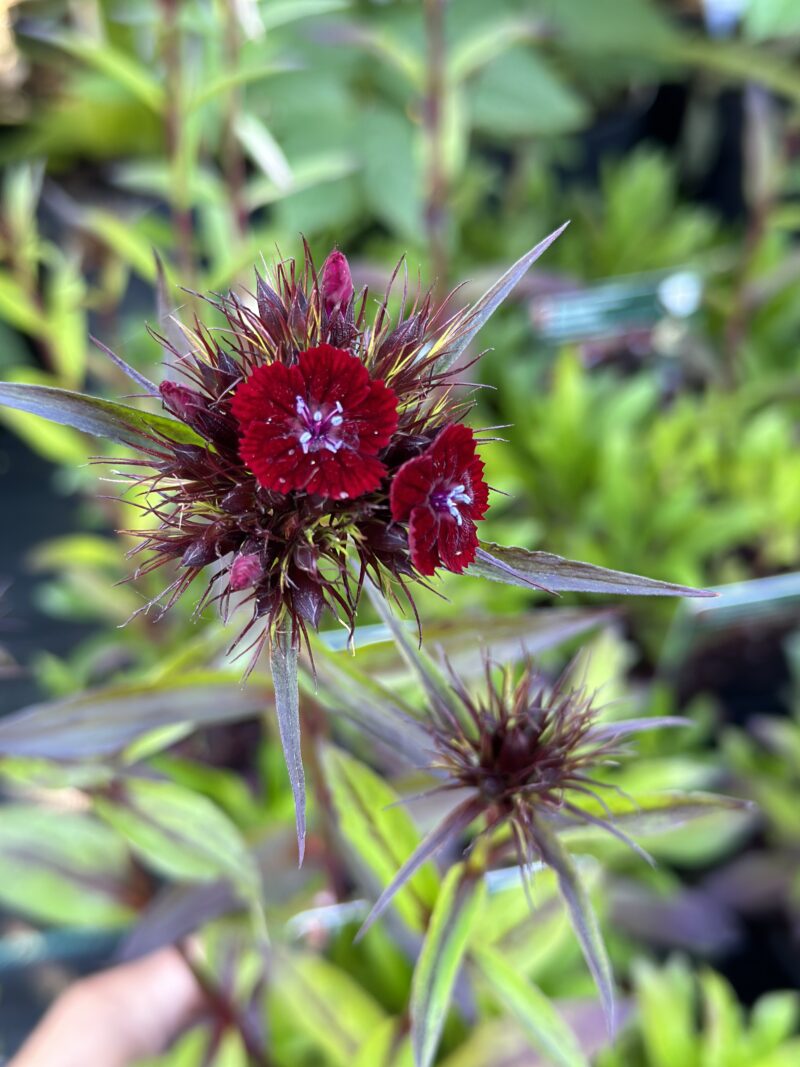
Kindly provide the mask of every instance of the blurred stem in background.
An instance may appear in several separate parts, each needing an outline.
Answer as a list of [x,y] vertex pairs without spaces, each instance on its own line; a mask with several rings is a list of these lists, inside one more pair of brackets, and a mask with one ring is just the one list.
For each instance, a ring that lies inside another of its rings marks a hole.
[[426,158],[425,222],[431,271],[437,299],[441,299],[448,289],[449,261],[447,243],[448,215],[448,182],[444,161],[444,121],[447,104],[446,63],[446,46],[444,20],[446,0],[425,0],[425,21],[427,45],[426,97],[424,103],[424,119]]
[[183,42],[179,16],[180,0],[160,0],[164,16],[163,49],[166,82],[165,121],[166,147],[171,176],[171,206],[178,262],[182,284],[188,287],[194,287],[196,276],[193,247],[193,226],[189,185],[189,155],[188,130],[184,111],[185,81],[182,50]]

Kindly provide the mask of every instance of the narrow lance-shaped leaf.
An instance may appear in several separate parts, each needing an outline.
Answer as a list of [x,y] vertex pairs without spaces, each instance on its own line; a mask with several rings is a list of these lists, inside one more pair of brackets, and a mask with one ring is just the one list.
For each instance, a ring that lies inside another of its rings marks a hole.
[[612,968],[591,901],[571,857],[551,827],[540,818],[534,823],[536,845],[544,862],[552,868],[558,879],[559,889],[568,909],[572,924],[584,956],[597,986],[605,1012],[609,1032],[613,1034],[615,1023],[615,1000]]
[[0,404],[18,410],[28,412],[98,437],[106,438],[127,445],[141,446],[143,442],[162,437],[178,443],[204,444],[202,438],[184,424],[163,416],[141,411],[121,404],[50,386],[21,384],[2,382],[0,386]]
[[394,614],[380,590],[371,582],[367,582],[366,587],[370,600],[391,633],[405,661],[421,682],[431,700],[440,702],[455,712],[450,687],[427,655],[410,641],[403,626]]
[[385,910],[398,890],[426,860],[433,856],[447,843],[457,838],[483,810],[482,802],[476,798],[469,798],[461,803],[440,822],[424,839],[409,859],[404,863],[391,882],[378,899],[355,939],[360,940]]
[[[384,779],[353,757],[333,746],[327,746],[323,755],[326,777],[336,814],[339,831],[350,848],[360,868],[374,878],[380,887],[387,885],[407,858],[412,855],[419,844],[421,835],[396,792]],[[414,931],[424,930],[439,889],[439,879],[432,864],[423,864],[409,879],[396,898],[397,912]]]
[[[696,819],[727,813],[733,816],[747,815],[754,808],[748,801],[700,791],[688,792],[664,791],[627,798],[623,795],[606,793],[602,806],[597,798],[583,797],[572,802],[575,807],[601,818],[612,819],[614,826],[626,833],[649,836],[674,830]],[[573,837],[595,836],[592,828],[567,819],[564,832],[571,841]],[[564,820],[560,814],[555,820],[555,825],[564,825]]]
[[461,863],[449,870],[438,896],[413,976],[410,1006],[413,1047],[416,1067],[429,1067],[435,1057],[456,978],[469,942],[473,921],[481,907],[485,893],[485,883]]
[[515,1017],[533,1046],[542,1053],[553,1067],[588,1067],[589,1063],[574,1033],[558,1013],[551,1002],[536,985],[529,981],[496,951],[481,945],[473,945],[469,951],[477,969],[501,1005]]
[[293,641],[291,629],[277,631],[271,645],[270,664],[274,687],[276,714],[284,756],[294,799],[299,858],[299,866],[303,862],[305,846],[306,824],[306,807],[305,780],[301,749],[301,732],[299,712],[298,664],[298,650]]
[[428,355],[435,355],[441,350],[441,355],[435,366],[438,373],[448,370],[458,359],[493,313],[504,301],[529,269],[563,232],[570,223],[566,222],[519,259],[463,315],[458,317],[447,332],[434,344]]
[[713,597],[718,595],[711,590],[698,589],[661,581],[568,559],[546,552],[532,552],[520,547],[505,547],[492,543],[482,542],[475,561],[467,570],[467,574],[525,588],[534,588],[555,593],[572,591],[577,592],[641,596]]

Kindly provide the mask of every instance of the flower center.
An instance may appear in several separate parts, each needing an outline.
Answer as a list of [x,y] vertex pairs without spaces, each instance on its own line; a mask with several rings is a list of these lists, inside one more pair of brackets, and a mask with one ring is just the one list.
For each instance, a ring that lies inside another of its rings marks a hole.
[[463,519],[458,504],[473,504],[473,498],[466,490],[466,485],[458,483],[447,488],[439,488],[430,495],[430,504],[435,510],[448,512],[460,527],[463,523]]
[[296,410],[298,418],[298,439],[304,454],[325,450],[335,453],[345,444],[339,435],[343,420],[343,408],[338,400],[326,415],[320,408],[311,409],[305,399],[298,395],[296,399]]

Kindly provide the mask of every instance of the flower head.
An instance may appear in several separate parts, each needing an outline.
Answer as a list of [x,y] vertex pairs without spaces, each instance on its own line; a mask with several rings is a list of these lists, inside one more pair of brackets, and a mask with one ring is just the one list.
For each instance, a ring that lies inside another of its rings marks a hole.
[[[363,581],[368,577],[383,588],[395,581],[410,600],[410,584],[440,568],[462,571],[475,555],[475,524],[489,503],[472,432],[461,423],[470,403],[454,395],[455,378],[441,363],[442,355],[462,341],[457,316],[449,320],[425,293],[391,319],[387,295],[368,322],[366,293],[355,295],[348,262],[342,252],[332,251],[318,274],[307,250],[304,262],[282,261],[269,279],[259,278],[251,301],[232,294],[208,301],[225,319],[224,330],[211,329],[198,322],[183,331],[192,349],[186,354],[160,337],[172,357],[175,372],[157,388],[166,412],[191,431],[178,442],[156,434],[133,462],[132,483],[146,493],[145,509],[155,518],[155,527],[139,534],[146,571],[175,560],[181,568],[161,599],[164,611],[202,574],[208,581],[200,605],[216,599],[225,609],[234,593],[252,605],[256,648],[280,629],[297,636],[318,625],[326,607],[352,628]],[[424,473],[428,483],[415,491],[412,484]]]
[[392,517],[398,521],[408,521],[409,548],[413,565],[421,575],[432,575],[439,566],[460,574],[474,560],[478,542],[475,522],[482,519],[488,508],[488,487],[483,479],[484,464],[477,455],[473,431],[465,425],[454,424],[444,428],[425,452],[403,464],[392,481],[390,497]]
[[397,426],[397,401],[393,392],[381,381],[371,380],[367,369],[356,356],[327,344],[298,353],[296,364],[270,363],[257,368],[238,387],[230,404],[241,428],[240,455],[262,487],[284,494],[295,491],[344,500],[378,489],[387,469],[376,457],[388,445]]

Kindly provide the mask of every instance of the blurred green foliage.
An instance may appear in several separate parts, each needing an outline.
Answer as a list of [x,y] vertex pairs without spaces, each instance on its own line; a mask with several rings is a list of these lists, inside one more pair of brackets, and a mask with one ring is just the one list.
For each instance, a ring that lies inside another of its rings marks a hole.
[[[336,244],[352,257],[357,280],[380,290],[399,255],[440,289],[506,264],[569,216],[573,222],[509,310],[488,328],[475,425],[508,425],[484,451],[497,497],[487,527],[499,539],[685,584],[715,585],[797,568],[800,551],[797,338],[800,325],[799,168],[791,153],[800,99],[800,26],[792,3],[770,0],[748,3],[739,39],[712,39],[671,5],[639,0],[449,0],[442,46],[434,45],[436,3],[360,0],[136,0],[34,0],[12,7],[0,91],[5,117],[0,198],[0,377],[123,396],[130,385],[89,339],[90,332],[156,379],[163,354],[142,323],[169,330],[171,316],[212,315],[189,293],[252,284],[253,264],[298,250],[300,231],[321,254]],[[376,927],[354,947],[359,903],[344,896],[384,884],[430,823],[430,811],[385,806],[416,783],[379,759],[341,716],[309,745],[329,776],[330,793],[312,797],[315,843],[302,876],[293,869],[291,798],[272,728],[252,724],[270,702],[269,683],[257,671],[245,692],[213,611],[194,621],[186,604],[156,627],[144,614],[118,629],[158,588],[150,579],[119,585],[132,568],[107,531],[147,521],[120,502],[101,498],[95,471],[82,466],[91,447],[78,432],[3,409],[3,422],[59,468],[59,486],[83,493],[84,532],[31,547],[40,605],[59,619],[92,621],[96,633],[65,658],[41,653],[33,667],[47,701],[23,723],[21,749],[0,759],[4,804],[0,852],[12,873],[0,893],[3,907],[57,936],[66,928],[153,931],[156,901],[200,917],[211,975],[268,1023],[275,1064],[370,1066],[413,1062],[405,1014],[419,941],[444,890],[435,868],[424,868],[396,900],[405,940]],[[584,1063],[563,1029],[573,1027],[593,1051],[607,1042],[595,1004],[565,1005],[564,999],[592,995],[550,874],[537,873],[533,917],[520,885],[493,886],[454,941],[442,936],[434,947],[453,973],[464,963],[478,993],[471,1005],[459,989],[443,1025],[440,1064],[481,1067],[556,1047],[547,1062]],[[774,992],[745,1013],[720,975],[674,960],[661,969],[642,960],[642,945],[611,932],[615,968],[630,985],[631,1025],[598,1062],[604,1067],[788,1067],[798,1060],[796,997]],[[726,765],[740,792],[760,803],[767,832],[766,860],[787,874],[780,884],[788,913],[796,916],[798,726],[791,718],[726,731],[723,750],[713,748],[713,717],[699,709],[685,738],[642,737],[639,757],[613,779],[628,792],[712,788]],[[701,280],[702,304],[688,319],[661,308],[634,337],[620,320],[611,336],[547,341],[541,301],[567,294],[590,301],[605,281],[652,284],[678,269]],[[619,848],[582,838],[582,872],[601,910],[614,899],[615,878],[636,879],[672,900],[681,893],[680,869],[725,862],[752,824],[729,815],[646,841],[663,866],[647,875]],[[451,601],[420,600],[427,632],[467,667],[480,640],[535,645],[536,625],[520,614],[509,631],[496,618],[520,612],[534,598],[522,590],[443,582]],[[627,641],[607,630],[593,645],[597,685],[650,713],[676,698],[629,675],[643,648],[658,660],[666,607],[644,602],[626,612]],[[730,220],[689,198],[712,169],[722,95],[733,90],[742,101],[741,218]],[[671,156],[651,145],[628,152],[657,87],[682,83],[688,96],[679,139]],[[258,925],[259,889],[276,946],[267,991],[258,984],[252,926],[202,910],[219,878]],[[410,691],[410,680],[365,629],[358,667]],[[158,1064],[190,1067],[208,1060],[206,1033],[197,1029]],[[227,1030],[212,1056],[216,1067],[248,1062],[237,1033]],[[738,872],[745,889],[764,875],[759,866]],[[69,744],[71,757],[56,762],[48,745]]]

